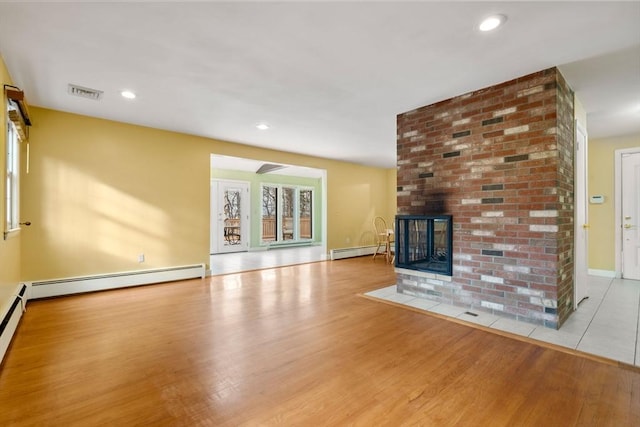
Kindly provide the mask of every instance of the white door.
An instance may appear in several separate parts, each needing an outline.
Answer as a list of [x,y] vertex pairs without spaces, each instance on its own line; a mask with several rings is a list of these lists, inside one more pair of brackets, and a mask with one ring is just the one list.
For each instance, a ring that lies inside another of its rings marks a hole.
[[622,189],[621,212],[622,216],[621,221],[622,227],[621,231],[622,235],[622,278],[640,280],[640,194],[640,152],[635,153],[626,153],[622,154],[622,176],[621,185]]
[[211,254],[246,251],[248,250],[250,199],[249,183],[245,182],[217,180],[212,182],[211,189]]
[[587,158],[587,134],[583,127],[576,122],[576,139],[575,146],[576,150],[575,163],[575,254],[574,291],[574,309],[577,309],[578,305],[584,298],[588,297],[589,292],[588,287],[588,221]]

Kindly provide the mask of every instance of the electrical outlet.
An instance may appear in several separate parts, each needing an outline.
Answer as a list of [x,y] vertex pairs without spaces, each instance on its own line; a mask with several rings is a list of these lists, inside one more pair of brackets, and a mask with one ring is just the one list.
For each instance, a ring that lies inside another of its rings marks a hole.
[[138,256],[138,261],[139,263],[143,263],[145,261],[145,257],[144,253],[140,253]]

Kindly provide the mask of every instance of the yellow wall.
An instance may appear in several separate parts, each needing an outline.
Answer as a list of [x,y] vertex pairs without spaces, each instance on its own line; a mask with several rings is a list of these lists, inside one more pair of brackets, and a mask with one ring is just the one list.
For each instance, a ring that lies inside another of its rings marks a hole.
[[[14,291],[19,281],[20,271],[20,249],[21,239],[20,232],[13,232],[5,241],[0,235],[0,311],[10,302],[10,298]],[[0,128],[0,176],[4,177],[6,172],[6,141],[7,131],[6,124],[7,120],[6,107],[7,102],[4,90],[2,92],[2,108],[0,108],[0,119],[1,123]],[[5,206],[4,202],[5,198],[5,186],[3,177],[0,187],[0,229],[4,231],[6,220]],[[4,62],[0,56],[0,79],[3,85],[13,83]]]
[[636,147],[640,147],[640,134],[630,136],[602,139],[595,139],[589,140],[588,161],[589,166],[588,173],[588,189],[589,195],[605,195],[605,203],[597,205],[589,204],[589,222],[590,226],[589,237],[589,268],[600,270],[615,271],[615,210],[614,199],[615,195],[614,154],[615,150]]
[[[23,176],[23,218],[32,222],[32,226],[22,232],[22,276],[24,280],[37,280],[130,270],[209,262],[209,185],[211,153],[318,168],[327,170],[327,219],[328,249],[373,244],[372,220],[375,215],[387,215],[395,205],[395,191],[389,195],[389,169],[382,169],[258,148],[32,107],[33,125],[31,129],[31,174]],[[138,253],[144,253],[146,260],[142,265],[137,262]]]

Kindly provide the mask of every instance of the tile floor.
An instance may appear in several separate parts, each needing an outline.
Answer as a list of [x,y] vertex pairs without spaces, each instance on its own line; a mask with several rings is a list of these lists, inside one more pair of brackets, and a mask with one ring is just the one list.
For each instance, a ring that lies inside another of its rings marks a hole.
[[324,246],[301,246],[293,248],[276,248],[264,251],[241,252],[222,254],[210,254],[211,275],[217,275],[235,273],[245,271],[269,268],[320,261],[326,259],[326,251]]
[[[436,313],[507,332],[546,342],[633,365],[640,366],[640,281],[607,278],[590,276],[588,280],[589,298],[584,300],[560,329],[555,330],[482,312],[440,303],[430,300],[397,293],[395,285],[368,292],[368,296],[409,306],[422,310]],[[465,314],[470,311],[478,316]]]
[[[640,366],[640,281],[636,281],[590,276],[588,280],[589,298],[583,301],[578,308],[558,331],[486,313],[453,306],[397,293],[395,285],[368,292],[368,296],[401,304],[482,325],[491,328],[570,348],[633,365]],[[218,275],[326,260],[325,248],[318,246],[306,247],[274,249],[266,251],[246,252],[211,255],[212,275]],[[468,310],[474,312],[479,316],[465,314]]]

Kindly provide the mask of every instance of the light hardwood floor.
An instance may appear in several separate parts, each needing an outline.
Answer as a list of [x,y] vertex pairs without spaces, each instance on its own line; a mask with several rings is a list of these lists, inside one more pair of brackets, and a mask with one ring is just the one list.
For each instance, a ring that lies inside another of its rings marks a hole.
[[640,426],[640,371],[587,359],[362,297],[363,293],[395,282],[393,267],[364,258],[329,261],[179,282],[30,302],[17,334],[0,370],[0,426],[101,426],[105,425],[140,426],[336,425],[517,426]]

